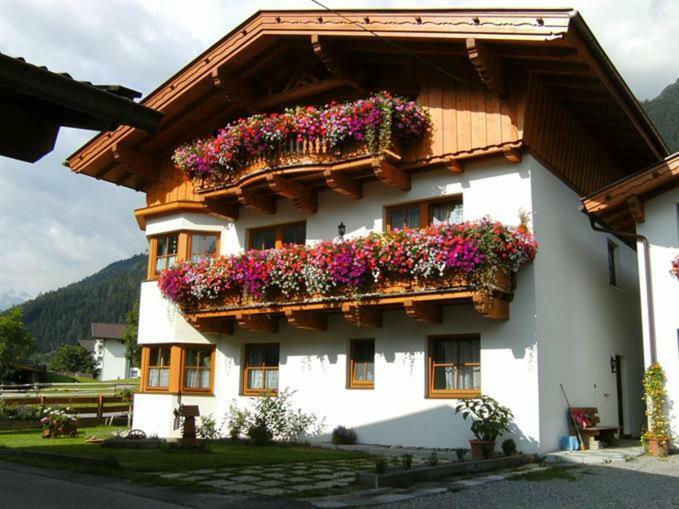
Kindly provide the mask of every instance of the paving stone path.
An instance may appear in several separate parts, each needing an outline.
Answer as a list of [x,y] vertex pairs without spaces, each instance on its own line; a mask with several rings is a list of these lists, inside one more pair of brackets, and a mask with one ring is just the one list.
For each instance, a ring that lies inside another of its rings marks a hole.
[[[153,474],[165,479],[175,479],[226,492],[262,495],[280,495],[303,496],[306,491],[310,493],[335,488],[346,488],[355,483],[357,471],[374,468],[374,461],[363,459],[358,460],[342,460],[306,462],[259,466],[226,468],[222,469],[204,469],[182,472],[165,473],[159,472]],[[414,465],[419,462],[414,459]]]

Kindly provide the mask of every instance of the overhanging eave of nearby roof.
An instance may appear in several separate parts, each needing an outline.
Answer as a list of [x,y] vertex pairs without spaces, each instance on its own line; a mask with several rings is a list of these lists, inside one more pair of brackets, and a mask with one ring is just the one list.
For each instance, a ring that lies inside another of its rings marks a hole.
[[155,129],[162,119],[163,113],[134,102],[134,98],[142,95],[135,91],[118,85],[98,85],[74,80],[67,74],[52,72],[45,68],[28,63],[22,59],[0,54],[0,105],[3,111],[2,123],[0,127],[0,154],[33,163],[52,149],[60,126],[103,131],[111,131],[122,125],[127,125],[147,131]]

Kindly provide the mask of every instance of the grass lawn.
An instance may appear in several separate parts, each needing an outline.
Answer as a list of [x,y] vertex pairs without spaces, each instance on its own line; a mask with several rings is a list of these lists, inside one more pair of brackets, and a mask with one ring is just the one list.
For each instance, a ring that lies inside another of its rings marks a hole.
[[113,449],[85,443],[84,438],[91,435],[104,436],[113,431],[124,428],[101,426],[81,429],[81,438],[41,439],[40,430],[24,430],[0,431],[0,447],[100,458],[107,457],[115,458],[123,469],[137,473],[167,471],[180,471],[200,469],[233,467],[301,462],[309,462],[317,460],[354,459],[365,458],[364,454],[293,445],[275,445],[260,447],[254,447],[243,443],[217,442],[209,443],[209,451],[198,451],[167,449]]

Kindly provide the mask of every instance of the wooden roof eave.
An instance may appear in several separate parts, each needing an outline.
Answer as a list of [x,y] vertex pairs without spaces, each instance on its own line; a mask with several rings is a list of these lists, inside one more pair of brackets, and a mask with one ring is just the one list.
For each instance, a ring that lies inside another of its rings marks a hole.
[[[465,39],[470,37],[533,41],[562,37],[567,29],[568,11],[552,10],[503,11],[499,10],[466,10],[419,11],[382,11],[368,10],[360,11],[363,19],[368,18],[371,30],[392,37]],[[166,113],[164,122],[171,117],[172,107],[183,99],[185,92],[209,79],[210,73],[237,57],[239,53],[265,36],[293,36],[319,34],[332,34],[356,37],[373,37],[359,26],[354,25],[327,11],[260,11],[244,22],[178,72],[139,103]],[[90,167],[103,168],[111,163],[109,149],[112,143],[125,141],[134,145],[136,130],[126,127],[122,127],[112,132],[97,136],[67,158],[66,163],[76,173],[84,173],[93,176]],[[441,30],[441,26],[465,26],[457,31]],[[482,16],[501,16],[501,19],[487,20]],[[337,23],[345,23],[341,30],[337,30]],[[537,18],[543,19],[543,25],[539,25]],[[556,21],[545,24],[544,19]],[[394,17],[401,18],[399,22],[394,22]],[[411,30],[403,29],[409,23]]]

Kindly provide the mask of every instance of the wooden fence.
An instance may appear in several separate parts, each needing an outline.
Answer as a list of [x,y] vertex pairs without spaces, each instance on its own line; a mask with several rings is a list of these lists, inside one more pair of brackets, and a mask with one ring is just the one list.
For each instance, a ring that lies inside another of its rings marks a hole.
[[121,383],[113,382],[100,382],[98,383],[46,383],[26,384],[0,385],[0,401],[9,398],[33,398],[41,395],[58,394],[66,393],[76,395],[88,395],[95,396],[101,394],[114,396],[119,391],[128,389],[133,390],[138,390],[140,384],[125,382]]
[[106,416],[112,414],[126,414],[131,411],[132,401],[126,401],[122,396],[107,396],[102,394],[94,397],[71,396],[67,397],[61,396],[50,396],[42,395],[34,397],[1,398],[0,400],[5,404],[12,405],[40,405],[46,408],[53,406],[57,406],[61,408],[69,407],[68,413],[72,414],[79,418],[91,418],[102,422]]

